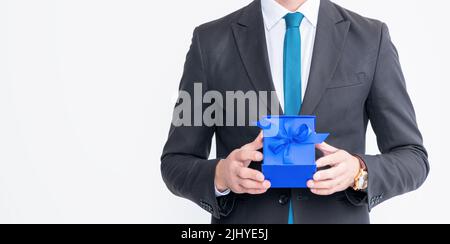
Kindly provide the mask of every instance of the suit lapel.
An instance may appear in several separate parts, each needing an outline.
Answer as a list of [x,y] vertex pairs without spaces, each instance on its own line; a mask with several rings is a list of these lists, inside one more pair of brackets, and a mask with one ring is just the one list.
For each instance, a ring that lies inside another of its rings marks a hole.
[[[238,22],[232,25],[234,37],[242,60],[252,85],[257,92],[262,91],[267,91],[269,96],[268,104],[264,104],[268,109],[269,113],[271,113],[271,105],[270,92],[275,90],[271,74],[264,27],[264,21],[263,19],[260,0],[256,0],[249,5],[243,13]],[[271,98],[273,99],[277,99],[274,104],[280,106],[277,98]]]
[[325,92],[331,80],[339,62],[343,50],[350,25],[350,21],[345,21],[342,16],[331,2],[327,0],[322,0],[320,8],[316,36],[310,73],[308,84],[302,108],[301,114],[309,115],[313,115]]

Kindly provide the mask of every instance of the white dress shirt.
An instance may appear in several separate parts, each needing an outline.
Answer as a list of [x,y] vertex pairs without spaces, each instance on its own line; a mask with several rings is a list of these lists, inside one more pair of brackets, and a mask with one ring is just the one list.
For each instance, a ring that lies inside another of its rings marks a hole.
[[[265,31],[267,44],[268,54],[274,86],[282,108],[284,109],[284,84],[283,69],[284,65],[283,61],[284,57],[284,42],[286,30],[286,24],[284,18],[285,15],[291,12],[282,6],[274,0],[262,0],[262,9],[265,27]],[[307,0],[296,12],[302,13],[305,17],[300,25],[301,43],[302,98],[303,98],[305,94],[308,82],[314,45],[320,5],[320,0]]]
[[[284,70],[284,42],[286,30],[286,23],[284,18],[288,13],[292,13],[274,0],[261,0],[267,46],[267,50],[270,64],[272,77],[276,93],[284,111],[284,78],[283,74]],[[301,43],[302,98],[304,97],[308,82],[315,39],[320,5],[320,0],[307,0],[296,12],[302,13],[305,17],[300,25]],[[227,195],[231,192],[228,190],[222,193],[216,189],[216,196],[218,197]]]

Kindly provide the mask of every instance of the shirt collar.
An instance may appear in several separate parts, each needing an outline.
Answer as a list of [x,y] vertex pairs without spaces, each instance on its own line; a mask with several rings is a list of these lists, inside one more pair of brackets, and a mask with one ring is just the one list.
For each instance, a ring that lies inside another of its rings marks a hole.
[[[279,21],[283,19],[285,15],[291,12],[282,6],[274,0],[262,0],[261,3],[264,21],[265,25],[268,30],[272,29]],[[307,0],[296,12],[302,13],[312,26],[315,27],[317,26],[319,10],[320,6],[320,0]]]

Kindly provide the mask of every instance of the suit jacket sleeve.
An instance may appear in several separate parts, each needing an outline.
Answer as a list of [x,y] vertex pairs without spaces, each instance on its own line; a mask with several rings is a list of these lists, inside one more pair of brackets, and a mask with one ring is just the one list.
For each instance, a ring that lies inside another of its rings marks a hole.
[[[161,170],[163,179],[170,191],[174,194],[192,201],[210,213],[216,218],[229,214],[233,202],[229,201],[233,196],[233,194],[224,197],[216,198],[214,181],[215,175],[215,169],[220,159],[208,160],[211,146],[212,138],[215,132],[215,127],[199,126],[182,126],[176,127],[172,125],[169,134],[161,159]],[[204,71],[204,65],[198,31],[197,28],[194,32],[192,43],[189,51],[187,55],[183,75],[180,84],[180,90],[188,92],[191,98],[191,116],[193,121],[194,111],[204,111],[203,105],[200,107],[194,103],[194,83],[202,83],[203,93],[207,88],[207,78]]]
[[365,200],[368,201],[369,210],[381,203],[393,197],[415,190],[421,186],[427,178],[429,171],[428,155],[423,145],[422,137],[417,125],[413,106],[408,94],[401,68],[397,51],[391,41],[387,26],[383,24],[377,65],[371,90],[366,105],[366,109],[369,119],[376,134],[379,148],[382,154],[377,156],[359,155],[367,165],[369,176],[369,186]]

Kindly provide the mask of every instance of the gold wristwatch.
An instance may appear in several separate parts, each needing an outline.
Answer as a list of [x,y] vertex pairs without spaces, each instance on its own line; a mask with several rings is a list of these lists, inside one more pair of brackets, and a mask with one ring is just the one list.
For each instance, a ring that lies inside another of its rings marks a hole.
[[355,180],[353,188],[356,191],[363,191],[367,189],[368,187],[368,173],[366,169],[365,163],[358,157],[358,158],[360,161],[361,166],[360,170],[358,174],[355,178]]

